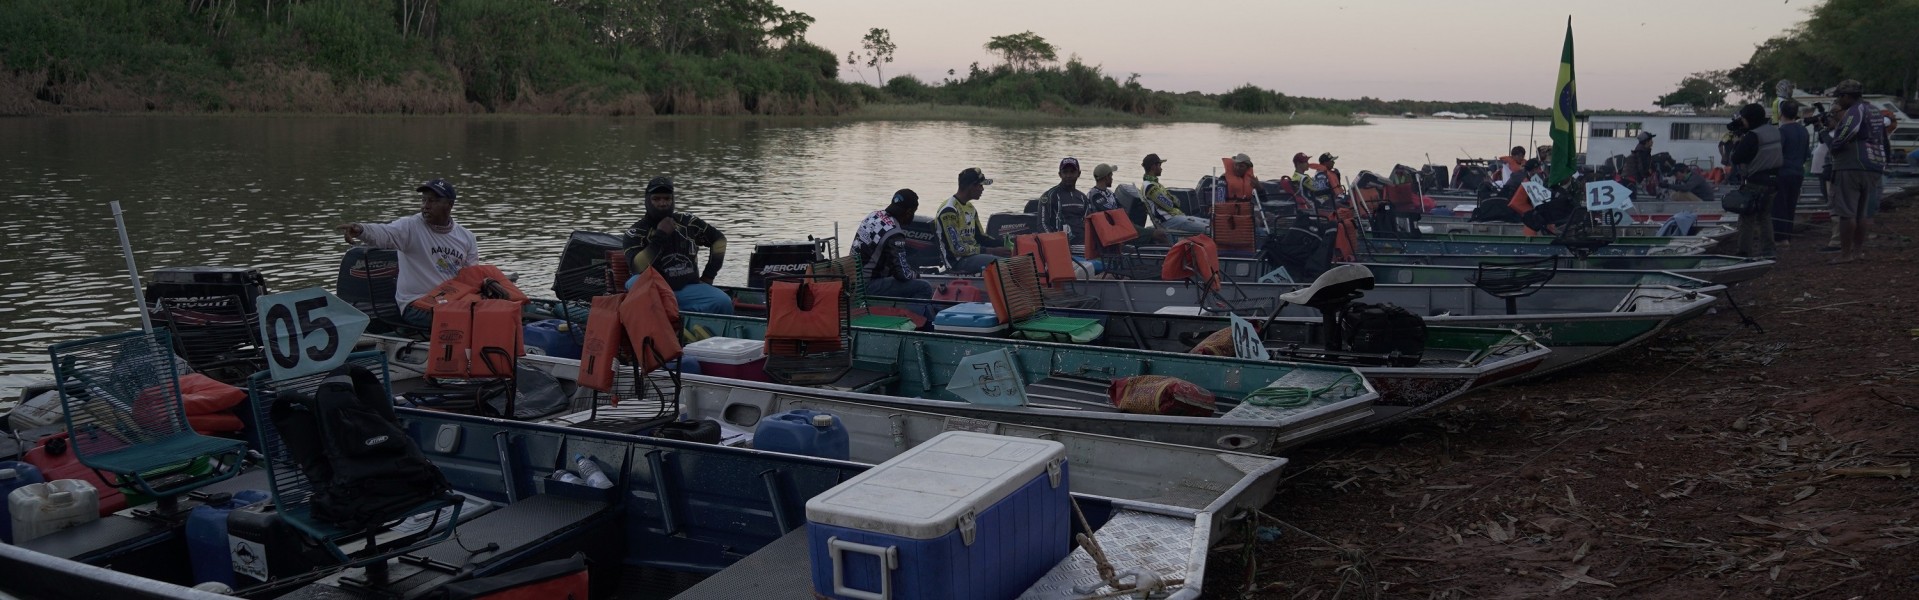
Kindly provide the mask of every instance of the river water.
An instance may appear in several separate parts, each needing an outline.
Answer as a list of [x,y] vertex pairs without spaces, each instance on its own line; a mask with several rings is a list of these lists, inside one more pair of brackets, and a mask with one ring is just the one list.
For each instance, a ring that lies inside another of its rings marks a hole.
[[[47,373],[47,344],[137,328],[138,318],[108,204],[120,200],[139,268],[193,265],[254,266],[264,273],[272,290],[331,287],[345,244],[332,228],[343,221],[388,221],[418,210],[416,185],[443,176],[459,188],[455,218],[477,235],[483,260],[521,274],[521,287],[539,295],[547,287],[568,233],[577,229],[619,232],[638,218],[643,183],[659,173],[675,178],[680,207],[723,229],[732,251],[720,282],[742,283],[753,243],[832,235],[835,222],[848,238],[859,220],[904,186],[919,191],[926,213],[953,192],[958,171],[976,165],[996,180],[980,201],[983,214],[1014,209],[1056,183],[1057,160],[1074,155],[1083,163],[1082,187],[1090,186],[1093,166],[1103,161],[1120,167],[1118,182],[1138,182],[1140,157],[1155,152],[1168,160],[1164,181],[1182,187],[1220,168],[1220,157],[1246,151],[1267,179],[1289,174],[1292,154],[1334,152],[1347,176],[1469,155],[1493,156],[1510,147],[1507,122],[1384,118],[1358,127],[1256,127],[1195,124],[1084,126],[999,125],[952,122],[824,122],[705,119],[290,117],[222,117],[0,118],[0,340],[0,398],[27,376]],[[1514,143],[1545,144],[1543,128],[1531,143],[1521,122]]]

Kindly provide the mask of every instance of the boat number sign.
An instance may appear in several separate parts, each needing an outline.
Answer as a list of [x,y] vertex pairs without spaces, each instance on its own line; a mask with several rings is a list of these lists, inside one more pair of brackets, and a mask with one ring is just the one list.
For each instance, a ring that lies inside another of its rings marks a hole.
[[259,298],[259,317],[260,339],[264,342],[271,376],[277,381],[327,371],[344,363],[355,342],[366,328],[368,317],[349,303],[320,288],[302,290],[266,295]]
[[1544,204],[1552,199],[1552,191],[1541,182],[1529,180],[1522,183],[1522,187],[1527,194],[1528,198],[1532,205],[1539,205]]
[[1269,358],[1260,330],[1246,319],[1236,315],[1230,315],[1231,335],[1236,357],[1248,359],[1265,360]]
[[1624,211],[1634,207],[1630,197],[1630,190],[1618,182],[1609,180],[1589,182],[1586,187],[1586,206],[1589,211],[1597,212],[1602,211]]

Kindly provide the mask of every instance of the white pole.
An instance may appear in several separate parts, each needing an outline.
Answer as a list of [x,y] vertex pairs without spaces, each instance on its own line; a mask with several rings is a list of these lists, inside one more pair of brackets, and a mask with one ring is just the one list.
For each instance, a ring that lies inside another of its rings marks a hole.
[[111,201],[110,205],[115,222],[119,239],[139,313],[143,331],[151,333],[153,328],[142,294],[143,289],[124,222],[122,209],[118,201]]

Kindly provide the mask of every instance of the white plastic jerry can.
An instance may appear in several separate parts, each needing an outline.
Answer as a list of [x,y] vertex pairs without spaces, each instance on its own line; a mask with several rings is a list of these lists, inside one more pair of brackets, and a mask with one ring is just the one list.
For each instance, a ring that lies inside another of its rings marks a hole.
[[33,484],[14,490],[7,498],[12,519],[14,541],[18,544],[82,523],[98,519],[98,491],[85,480],[64,479],[50,482]]

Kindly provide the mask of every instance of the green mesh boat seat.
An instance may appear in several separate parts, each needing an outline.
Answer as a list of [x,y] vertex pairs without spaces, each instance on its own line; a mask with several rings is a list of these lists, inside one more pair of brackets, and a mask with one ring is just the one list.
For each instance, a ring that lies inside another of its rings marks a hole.
[[[377,540],[387,527],[359,528],[342,527],[313,518],[314,486],[292,454],[272,421],[271,408],[280,395],[290,393],[314,394],[331,373],[323,372],[282,380],[273,380],[268,372],[255,373],[248,381],[249,403],[254,419],[254,441],[263,455],[273,501],[283,520],[311,537],[336,559],[348,566],[384,564],[386,559],[437,543],[450,537],[460,517],[460,503],[443,499],[431,499],[395,512],[384,521],[390,525],[416,515],[437,513],[432,524],[417,533],[383,541]],[[384,354],[376,350],[350,354],[346,364],[362,366],[374,373],[387,388],[387,396],[391,397],[390,376]],[[349,553],[341,544],[357,538],[366,540],[365,544]]]
[[1045,309],[1046,301],[1033,258],[1027,255],[996,260],[988,266],[983,276],[986,281],[989,299],[1001,321],[1008,324],[1012,336],[1041,341],[1088,343],[1098,339],[1105,331],[1098,320],[1050,315]]
[[848,294],[851,299],[851,326],[860,328],[887,329],[907,331],[917,330],[918,326],[912,319],[902,316],[873,314],[865,299],[865,292],[867,281],[857,255],[850,255],[830,260],[815,263],[809,267],[809,274],[841,277],[852,283]]
[[105,484],[132,489],[159,500],[163,511],[171,511],[177,496],[237,475],[247,446],[242,441],[204,436],[194,433],[185,414],[172,342],[166,331],[124,333],[58,344],[49,347],[71,445],[79,462],[97,472]]

